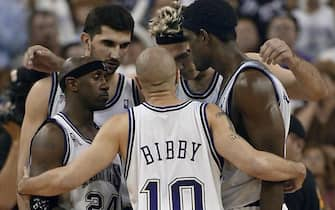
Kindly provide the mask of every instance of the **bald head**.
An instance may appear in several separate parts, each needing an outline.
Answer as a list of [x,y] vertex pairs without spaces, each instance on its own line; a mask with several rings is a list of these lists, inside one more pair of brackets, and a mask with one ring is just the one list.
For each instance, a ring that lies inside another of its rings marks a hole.
[[141,83],[144,88],[149,88],[158,90],[161,89],[175,87],[176,77],[176,72],[177,68],[174,60],[170,53],[166,49],[159,47],[152,47],[146,49],[141,53],[137,59],[136,64],[136,70],[137,76]]

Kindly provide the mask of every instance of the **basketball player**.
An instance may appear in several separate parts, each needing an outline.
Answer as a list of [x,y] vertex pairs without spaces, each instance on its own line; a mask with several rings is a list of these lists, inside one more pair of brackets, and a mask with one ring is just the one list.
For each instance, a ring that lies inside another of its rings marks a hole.
[[[109,69],[113,72],[118,68],[120,58],[126,53],[132,37],[134,26],[134,22],[129,12],[119,6],[111,5],[94,8],[88,15],[84,27],[84,31],[81,35],[81,39],[85,49],[85,55],[95,57],[106,62]],[[20,153],[18,167],[18,180],[23,176],[23,168],[28,159],[29,147],[32,137],[36,130],[48,116],[53,116],[64,108],[64,96],[58,85],[57,78],[57,74],[53,76],[39,81],[34,85],[29,94],[26,103],[26,111],[22,127],[20,143]],[[124,77],[123,75],[116,73],[110,73],[108,93],[110,97],[105,108],[94,113],[94,120],[99,126],[109,117],[114,114],[127,111],[127,108],[133,106],[137,103],[137,92],[133,81]],[[55,56],[53,66],[57,69],[63,64],[64,60]],[[42,55],[54,56],[50,51],[42,51]],[[20,202],[23,209],[27,209],[27,202],[24,208],[22,202]],[[42,67],[36,62],[34,67]]]
[[[187,41],[183,35],[181,25],[181,15],[180,17],[181,8],[179,4],[176,4],[175,7],[166,6],[157,11],[157,15],[149,22],[149,30],[155,39],[158,46],[166,48],[174,57],[181,72],[182,76],[177,87],[177,96],[181,99],[189,99],[203,101],[210,103],[215,103],[217,99],[222,80],[222,76],[211,68],[205,71],[197,71],[191,58]],[[249,57],[261,61],[280,79],[287,91],[290,98],[310,100],[318,100],[326,95],[326,91],[324,91],[322,80],[320,74],[316,68],[307,62],[302,60],[300,65],[291,66],[290,72],[282,68],[278,65],[271,65],[278,63],[286,66],[290,59],[296,59],[291,50],[285,42],[277,39],[270,39],[261,48],[260,54],[256,53],[245,53]],[[282,54],[275,60],[271,60],[270,55]],[[272,64],[267,64],[266,61],[272,61]]]
[[176,98],[176,83],[178,78],[176,65],[170,53],[162,48],[147,48],[138,58],[136,65],[138,83],[147,102],[128,110],[130,112],[114,116],[104,124],[94,140],[92,146],[70,164],[47,172],[32,178],[24,178],[19,185],[19,192],[51,196],[59,194],[76,187],[110,163],[119,151],[126,164],[125,174],[132,204],[135,210],[157,210],[178,209],[223,210],[220,195],[220,178],[222,163],[220,159],[220,155],[247,173],[257,177],[274,181],[290,179],[294,179],[296,184],[300,186],[306,170],[302,163],[291,162],[271,154],[255,150],[244,140],[235,133],[224,113],[216,105],[189,101],[182,101]]
[[[93,121],[93,110],[100,109],[104,107],[108,99],[108,91],[109,87],[107,70],[102,62],[90,57],[81,57],[79,58],[70,58],[64,64],[64,68],[60,76],[60,80],[61,86],[64,91],[66,104],[63,110],[56,115],[44,122],[32,140],[31,151],[31,159],[30,172],[33,176],[56,167],[66,165],[73,161],[77,156],[91,145],[92,141],[98,130],[97,126]],[[119,165],[112,164],[89,179],[90,180],[81,186],[69,192],[57,197],[47,197],[33,196],[30,200],[30,205],[31,209],[52,209],[56,207],[64,209],[120,209],[119,189],[120,181],[119,169]]]
[[[194,63],[199,71],[203,71],[211,67],[221,74],[224,78],[217,103],[232,121],[239,134],[246,139],[257,149],[270,152],[284,157],[285,140],[288,132],[290,116],[289,101],[285,90],[279,81],[264,65],[245,56],[237,47],[235,28],[237,21],[233,8],[226,1],[198,0],[192,4],[183,11],[183,32],[189,42]],[[223,196],[223,204],[225,209],[269,209],[280,210],[283,202],[283,188],[282,183],[261,181],[242,172],[228,163],[224,165],[222,190]],[[278,58],[281,53],[269,55],[269,63]],[[299,65],[300,59],[293,59],[289,66]]]

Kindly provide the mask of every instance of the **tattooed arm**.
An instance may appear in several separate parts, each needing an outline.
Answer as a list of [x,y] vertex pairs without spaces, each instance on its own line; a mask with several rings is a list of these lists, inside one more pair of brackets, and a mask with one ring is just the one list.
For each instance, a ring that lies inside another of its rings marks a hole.
[[241,137],[236,133],[230,121],[222,111],[216,105],[208,104],[206,112],[208,121],[214,140],[215,147],[219,154],[240,169],[246,173],[257,178],[270,181],[281,181],[294,179],[295,185],[296,188],[300,188],[304,179],[306,171],[305,167],[302,163],[298,163],[286,160],[278,156],[265,152],[256,150]]

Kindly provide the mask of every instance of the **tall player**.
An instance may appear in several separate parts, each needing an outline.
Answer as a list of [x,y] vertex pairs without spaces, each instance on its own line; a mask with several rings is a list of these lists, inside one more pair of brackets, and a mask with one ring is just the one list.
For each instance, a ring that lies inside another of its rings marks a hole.
[[137,59],[136,67],[139,85],[146,100],[142,105],[129,109],[128,113],[118,115],[113,117],[105,123],[95,138],[91,147],[69,165],[52,170],[35,177],[24,179],[19,183],[19,192],[24,193],[30,193],[44,195],[55,195],[78,186],[98,171],[110,164],[116,154],[120,153],[126,164],[126,180],[134,210],[164,210],[171,209],[222,210],[220,191],[221,168],[220,155],[246,172],[257,177],[275,181],[279,180],[294,179],[299,187],[306,171],[302,163],[291,162],[274,155],[253,149],[249,144],[235,133],[228,119],[216,105],[197,102],[178,100],[176,96],[177,69],[174,60],[164,48],[148,48]]
[[[237,48],[235,28],[237,20],[234,10],[227,2],[219,0],[197,0],[183,11],[183,31],[190,44],[192,57],[198,70],[203,71],[211,67],[224,76],[224,80],[217,103],[232,121],[239,134],[246,139],[257,149],[284,156],[285,140],[288,132],[290,116],[289,101],[285,90],[277,78],[269,72],[267,68],[259,62],[249,59]],[[227,163],[223,170],[223,184],[222,188],[224,209],[269,209],[280,210],[283,202],[283,188],[282,183],[261,181],[246,174]],[[289,66],[300,65],[300,59],[292,59]],[[270,63],[282,55],[277,53],[270,55]]]
[[[85,49],[85,55],[93,56],[106,62],[111,71],[109,81],[109,99],[105,108],[95,113],[95,122],[100,125],[110,116],[113,114],[124,112],[130,107],[136,104],[136,90],[134,82],[120,74],[114,73],[118,66],[120,58],[126,53],[132,37],[134,26],[134,21],[129,12],[119,6],[111,5],[94,8],[88,15],[84,27],[84,31],[81,35],[81,39]],[[29,147],[32,138],[37,129],[48,116],[55,114],[64,108],[64,97],[57,81],[57,76],[55,75],[51,78],[47,78],[39,81],[34,85],[29,94],[26,103],[26,111],[22,127],[20,143],[20,151],[18,167],[18,180],[23,176],[23,168],[28,159]],[[39,63],[32,63],[32,68],[40,70],[47,68],[51,68],[60,69],[65,60],[57,57],[48,50],[39,46],[36,46],[29,49],[25,56],[25,60],[36,61],[31,56],[53,57],[52,61],[55,61],[49,66],[44,66]],[[19,198],[20,208],[26,209],[29,207],[23,205]],[[36,48],[40,49],[35,53],[28,53]],[[38,61],[45,60],[42,58]],[[48,104],[50,105],[48,111]]]
[[[153,18],[149,24],[149,30],[154,37],[158,46],[166,48],[174,57],[182,76],[177,87],[177,96],[182,99],[189,99],[209,102],[210,103],[215,103],[218,95],[222,80],[222,76],[211,68],[205,71],[197,71],[192,60],[187,40],[183,36],[181,24],[182,17],[180,16],[181,8],[177,3],[174,7],[166,6],[157,11],[157,15]],[[270,39],[261,48],[260,53],[245,53],[249,57],[261,61],[278,77],[283,84],[291,98],[310,100],[318,100],[326,95],[320,74],[316,68],[306,61],[300,60],[300,65],[291,65],[289,71],[280,67],[279,65],[271,65],[279,63],[286,66],[290,64],[290,59],[298,59],[285,42],[277,39]],[[282,57],[273,58],[273,56],[280,53]],[[269,64],[265,63],[269,60]]]
[[[108,91],[109,87],[108,80],[108,73],[103,62],[90,57],[81,57],[79,58],[70,58],[64,64],[64,68],[60,76],[60,83],[65,95],[66,104],[63,110],[43,123],[32,140],[30,164],[30,174],[34,176],[53,168],[69,164],[82,152],[86,150],[91,144],[93,139],[98,131],[98,127],[93,121],[93,110],[100,109],[104,107],[108,99]],[[57,197],[50,197],[32,196],[30,200],[30,207],[35,210],[44,209],[52,209],[57,208],[78,210],[85,209],[120,209],[120,199],[119,191],[120,183],[119,166],[114,163],[90,178],[87,182],[73,190]]]

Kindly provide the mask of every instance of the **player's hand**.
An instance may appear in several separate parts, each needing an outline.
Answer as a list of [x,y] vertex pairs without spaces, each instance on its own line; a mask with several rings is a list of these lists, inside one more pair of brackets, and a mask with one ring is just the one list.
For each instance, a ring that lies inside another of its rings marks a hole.
[[283,41],[279,39],[275,38],[274,38],[267,41],[261,46],[260,51],[260,56],[262,57],[263,61],[270,65],[271,64],[275,65],[278,64],[283,65],[287,65],[290,69],[294,67],[299,62],[299,58],[294,54],[289,46]]
[[35,45],[30,47],[29,47],[25,53],[23,60],[23,66],[24,66],[29,69],[33,69],[39,71],[48,73],[60,70],[62,65],[64,61],[48,49],[40,45]]
[[29,169],[26,165],[24,168],[24,172],[23,176],[19,182],[18,183],[18,192],[22,197],[24,194],[24,190],[23,192],[26,182],[26,180],[29,179]]
[[296,163],[299,165],[297,165],[300,170],[300,172],[299,176],[292,180],[291,180],[284,182],[284,191],[287,193],[292,193],[300,189],[302,186],[306,176],[306,168],[304,164],[302,163]]

